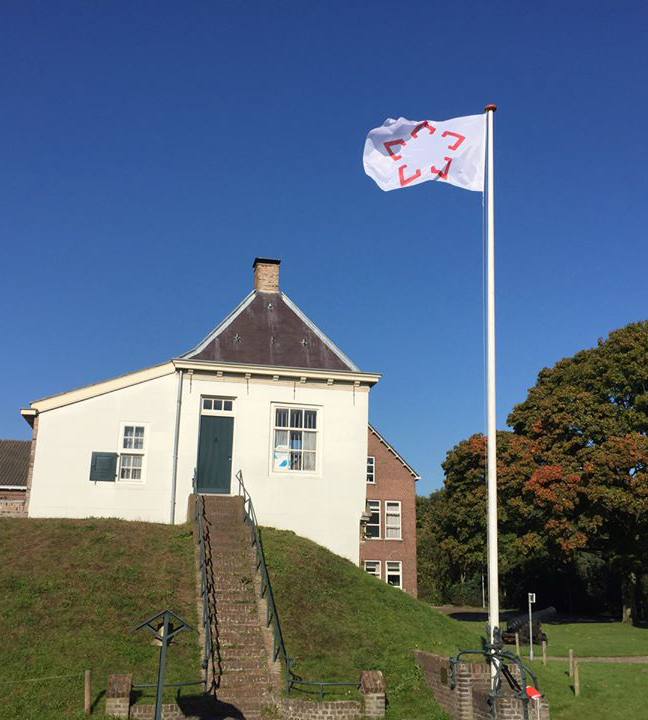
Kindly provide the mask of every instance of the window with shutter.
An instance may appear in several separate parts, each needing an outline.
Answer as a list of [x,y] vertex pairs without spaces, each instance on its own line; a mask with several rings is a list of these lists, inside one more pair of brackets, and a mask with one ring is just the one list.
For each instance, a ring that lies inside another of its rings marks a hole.
[[90,475],[89,480],[95,482],[112,482],[116,481],[118,453],[92,452],[91,460]]

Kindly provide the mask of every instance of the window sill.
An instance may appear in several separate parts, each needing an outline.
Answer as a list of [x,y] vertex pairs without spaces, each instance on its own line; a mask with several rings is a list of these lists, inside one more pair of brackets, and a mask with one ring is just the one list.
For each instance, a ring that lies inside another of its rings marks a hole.
[[271,471],[270,476],[272,478],[282,478],[298,477],[310,479],[314,479],[321,480],[323,476],[316,471],[290,470],[287,471]]

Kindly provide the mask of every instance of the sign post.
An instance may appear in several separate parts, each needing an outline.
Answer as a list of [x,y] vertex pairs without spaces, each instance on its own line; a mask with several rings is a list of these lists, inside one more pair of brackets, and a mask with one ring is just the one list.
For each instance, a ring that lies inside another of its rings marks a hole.
[[530,661],[533,661],[533,639],[532,616],[532,606],[536,601],[536,597],[535,593],[528,593],[528,602],[529,624],[529,645],[530,643],[529,657]]
[[154,720],[162,720],[162,710],[167,647],[170,641],[179,633],[186,629],[193,630],[191,626],[170,610],[166,610],[149,618],[136,627],[133,632],[145,628],[160,642],[160,651],[156,692],[156,699]]

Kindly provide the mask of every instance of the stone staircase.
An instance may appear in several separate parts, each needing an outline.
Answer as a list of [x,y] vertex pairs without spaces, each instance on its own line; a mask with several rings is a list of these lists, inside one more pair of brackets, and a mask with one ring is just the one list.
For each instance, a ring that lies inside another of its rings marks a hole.
[[211,591],[209,600],[212,620],[213,659],[209,678],[224,719],[255,720],[276,712],[275,687],[279,676],[269,662],[268,643],[272,643],[269,630],[265,627],[263,602],[259,597],[255,565],[255,555],[251,545],[249,528],[244,522],[243,498],[238,497],[206,495],[204,519],[207,540],[206,551],[210,560],[209,567]]

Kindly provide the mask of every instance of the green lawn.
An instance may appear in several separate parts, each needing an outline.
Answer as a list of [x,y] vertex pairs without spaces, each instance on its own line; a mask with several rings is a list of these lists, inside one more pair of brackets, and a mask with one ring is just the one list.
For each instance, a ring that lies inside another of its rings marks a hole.
[[445,717],[436,705],[412,656],[412,649],[417,647],[446,655],[454,654],[459,646],[480,646],[477,633],[381,581],[318,545],[288,532],[263,528],[263,541],[288,652],[298,658],[295,670],[307,680],[336,681],[357,681],[361,670],[381,669],[385,674],[389,697],[388,718],[392,720],[403,718],[435,720]]
[[[645,697],[648,684],[648,665],[580,663],[581,695],[577,699],[574,695],[572,681],[568,676],[568,663],[561,661],[550,661],[546,667],[542,665],[540,647],[534,646],[534,653],[536,658],[530,666],[538,677],[540,688],[549,700],[552,720],[582,720],[586,718],[604,718],[608,720],[625,720],[648,717]],[[568,623],[542,624],[548,638],[549,656],[567,656],[569,648],[574,649],[576,656],[611,657],[648,655],[648,630],[616,622],[599,623],[580,622]],[[484,632],[484,621],[461,621],[475,632]],[[528,645],[521,648],[523,657],[528,661]]]
[[580,664],[580,677],[581,695],[575,698],[572,687],[572,681],[567,674],[568,666],[566,662],[554,661],[543,667],[541,663],[534,662],[533,670],[537,673],[542,691],[546,694],[549,701],[552,720],[582,720],[599,718],[607,720],[637,720],[648,717],[648,711],[646,705],[646,689],[648,685],[648,665],[635,665],[584,663]]
[[618,622],[608,623],[589,623],[545,624],[543,628],[548,638],[548,651],[550,655],[561,656],[567,656],[570,648],[580,657],[593,656],[602,657],[648,655],[648,629],[635,627]]
[[[195,565],[192,534],[190,526],[170,526],[107,520],[32,520],[0,518],[0,626],[3,632],[0,647],[0,718],[8,720],[72,720],[83,717],[83,671],[90,668],[93,674],[94,716],[103,717],[103,695],[108,673],[133,672],[135,682],[155,682],[158,654],[144,630],[132,635],[131,629],[149,616],[168,607],[196,628]],[[167,678],[168,682],[199,679],[199,649],[196,635],[187,631],[170,647]],[[32,679],[69,675],[65,679],[32,681]]]
[[[543,631],[547,634],[549,655],[567,657],[571,647],[578,656],[612,657],[648,655],[648,628],[640,628],[618,622],[575,622],[573,623],[543,623]],[[460,621],[465,625],[471,628],[478,633],[485,634],[485,621]],[[521,647],[522,654],[528,656],[528,644]],[[534,645],[534,655],[541,655],[540,646]],[[506,626],[505,620],[501,625]],[[513,646],[508,648],[515,650]]]

